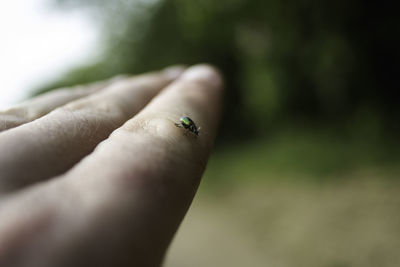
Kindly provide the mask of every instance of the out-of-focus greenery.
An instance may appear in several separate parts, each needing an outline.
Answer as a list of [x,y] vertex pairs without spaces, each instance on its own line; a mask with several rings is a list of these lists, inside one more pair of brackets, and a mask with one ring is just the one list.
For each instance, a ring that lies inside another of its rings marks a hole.
[[245,181],[252,182],[258,182],[264,180],[279,180],[308,182],[309,181],[329,181],[349,178],[361,171],[366,172],[379,172],[387,176],[391,174],[395,177],[400,173],[398,147],[390,143],[385,143],[378,139],[360,138],[357,134],[350,136],[325,129],[296,129],[282,129],[266,138],[257,138],[245,143],[236,143],[215,151],[210,161],[205,174],[204,181],[205,187],[218,188],[227,184],[241,184]]
[[73,0],[53,0],[58,8],[85,8],[99,23],[103,38],[100,42],[102,55],[98,61],[74,69],[64,78],[46,86],[42,90],[101,79],[120,73],[140,73],[179,63],[191,65],[200,62],[209,62],[219,67],[225,76],[228,87],[222,131],[224,139],[258,135],[262,136],[275,129],[295,122],[313,125],[337,125],[344,130],[350,125],[357,126],[361,120],[366,131],[388,133],[398,128],[397,118],[400,108],[394,95],[397,88],[397,69],[400,25],[395,9],[389,1],[331,0],[324,1],[310,0],[285,1],[279,0],[205,0],[197,1],[175,0],[117,0],[113,1]]

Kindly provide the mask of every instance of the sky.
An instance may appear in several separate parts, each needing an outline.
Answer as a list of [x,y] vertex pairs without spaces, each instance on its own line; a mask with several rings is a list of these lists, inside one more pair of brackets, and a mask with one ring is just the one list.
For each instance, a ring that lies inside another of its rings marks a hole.
[[95,25],[83,11],[76,10],[61,11],[49,6],[49,0],[15,0],[13,1],[1,1],[0,6],[0,109],[4,109],[27,98],[36,87],[58,77],[74,66],[94,59],[98,37]]

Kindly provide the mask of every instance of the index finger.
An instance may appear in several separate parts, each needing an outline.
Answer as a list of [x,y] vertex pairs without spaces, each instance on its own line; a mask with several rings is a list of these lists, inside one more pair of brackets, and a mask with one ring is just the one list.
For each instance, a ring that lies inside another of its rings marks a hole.
[[[66,175],[73,177],[81,177],[82,172],[88,177],[95,176],[98,183],[101,177],[111,177],[115,181],[120,177],[129,179],[129,173],[153,164],[161,158],[161,163],[156,167],[169,168],[175,171],[175,167],[188,167],[183,164],[196,164],[203,168],[211,149],[215,137],[220,114],[222,94],[222,79],[214,68],[205,65],[201,65],[190,68],[180,78],[165,89],[157,96],[137,115],[111,134],[109,138],[98,146],[95,151]],[[201,128],[199,136],[181,127],[176,126],[182,116],[188,116]],[[182,165],[178,166],[171,164],[171,160],[182,161]],[[99,166],[103,172],[98,174]],[[107,173],[108,168],[113,172]]]
[[[61,180],[68,184],[74,194],[78,194],[80,201],[88,199],[91,205],[87,206],[71,205],[78,214],[96,214],[95,218],[86,218],[85,223],[91,226],[90,233],[85,232],[85,236],[112,250],[118,249],[125,259],[131,252],[118,242],[114,244],[108,240],[113,238],[102,235],[108,229],[118,229],[124,233],[124,242],[128,242],[131,247],[139,248],[152,256],[154,260],[159,261],[190,205],[205,167],[216,133],[220,114],[222,95],[222,79],[218,72],[212,67],[201,65],[190,68],[182,76],[153,99],[141,112],[118,129],[105,141],[98,146],[95,151],[64,176]],[[182,115],[190,116],[202,129],[198,137],[189,132],[185,135],[185,130],[174,125]],[[147,261],[146,256],[134,255],[132,264],[142,264]],[[77,233],[75,241],[70,241],[76,245],[82,242],[81,229],[73,229]],[[90,249],[87,245],[81,249]]]

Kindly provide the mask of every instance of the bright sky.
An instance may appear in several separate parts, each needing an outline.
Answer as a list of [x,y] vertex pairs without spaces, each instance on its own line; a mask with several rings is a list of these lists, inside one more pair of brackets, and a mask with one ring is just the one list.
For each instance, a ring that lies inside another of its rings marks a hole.
[[98,34],[95,26],[84,13],[76,10],[63,12],[48,7],[49,0],[14,0],[12,1],[1,1],[0,6],[0,109],[5,108],[26,98],[31,90],[43,83],[57,77],[70,68],[91,58],[95,57],[94,53]]

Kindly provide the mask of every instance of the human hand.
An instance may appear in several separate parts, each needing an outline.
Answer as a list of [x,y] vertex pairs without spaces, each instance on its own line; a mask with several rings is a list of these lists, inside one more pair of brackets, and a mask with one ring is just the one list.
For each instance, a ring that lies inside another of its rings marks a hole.
[[[50,93],[35,100],[31,100],[15,108],[0,113],[0,154],[0,266],[56,267],[63,266],[159,266],[170,242],[191,203],[203,172],[215,137],[220,113],[223,82],[218,72],[209,65],[197,65],[186,70],[176,67],[161,71],[128,78],[124,77],[68,91]],[[181,116],[189,116],[202,129],[198,137],[184,129],[174,126]]]

